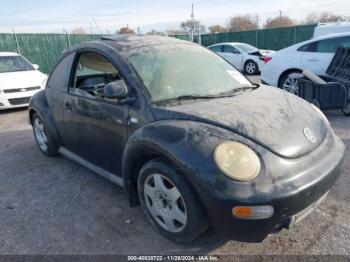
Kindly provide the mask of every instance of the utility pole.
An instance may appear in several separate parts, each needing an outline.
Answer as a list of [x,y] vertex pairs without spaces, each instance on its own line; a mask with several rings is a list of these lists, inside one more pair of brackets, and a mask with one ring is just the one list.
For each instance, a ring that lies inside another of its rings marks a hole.
[[90,28],[90,33],[93,34],[93,30],[91,21],[89,22]]
[[17,53],[20,54],[21,54],[19,45],[16,32],[15,31],[13,27],[12,29],[14,36],[16,44]]
[[282,12],[283,11],[279,10],[279,16],[280,22],[282,19]]
[[192,3],[192,10],[191,14],[192,22],[192,37],[191,35],[192,42],[194,42],[194,38],[195,26],[194,9],[194,5]]
[[96,21],[92,16],[92,21],[93,21],[100,34],[103,34]]
[[65,32],[67,40],[68,47],[70,48],[71,46],[69,35],[69,33],[64,27],[63,30]]

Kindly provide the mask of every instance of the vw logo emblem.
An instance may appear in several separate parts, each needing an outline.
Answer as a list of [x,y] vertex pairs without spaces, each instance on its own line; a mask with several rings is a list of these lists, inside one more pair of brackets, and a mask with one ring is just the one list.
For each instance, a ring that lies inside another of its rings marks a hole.
[[304,128],[304,134],[307,140],[311,143],[316,143],[316,138],[312,131],[310,131],[312,130],[308,128]]

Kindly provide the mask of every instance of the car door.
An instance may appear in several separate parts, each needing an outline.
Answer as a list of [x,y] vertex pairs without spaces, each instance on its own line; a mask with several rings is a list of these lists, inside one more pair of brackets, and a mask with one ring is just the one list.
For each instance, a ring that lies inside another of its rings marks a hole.
[[120,101],[104,99],[103,94],[103,88],[107,83],[115,81],[124,81],[117,68],[114,66],[109,58],[103,54],[95,52],[77,53],[68,90],[64,97],[64,128],[63,143],[65,148],[75,155],[80,157],[92,164],[114,174],[121,175],[121,171],[122,153],[127,137],[128,105],[124,104]]
[[299,48],[298,51],[302,53],[300,57],[303,67],[310,70],[316,74],[321,75],[325,73],[330,63],[333,58],[337,48],[342,47],[350,47],[350,37],[335,37],[337,38],[332,38],[313,42]]
[[223,45],[223,51],[222,56],[234,66],[238,69],[241,70],[243,70],[242,61],[243,57],[241,52],[236,48],[230,45]]

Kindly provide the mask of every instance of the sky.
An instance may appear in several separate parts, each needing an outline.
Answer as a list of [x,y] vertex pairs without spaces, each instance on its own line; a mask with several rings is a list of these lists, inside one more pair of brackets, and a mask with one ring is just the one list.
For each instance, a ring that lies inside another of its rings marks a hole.
[[35,33],[44,32],[61,33],[65,30],[70,31],[75,28],[82,27],[87,32],[107,34],[105,33],[113,33],[121,27],[128,25],[135,30],[139,27],[142,34],[152,30],[163,31],[178,28],[181,22],[190,19],[192,2],[194,5],[195,17],[207,26],[214,24],[227,25],[230,16],[250,14],[259,16],[262,25],[266,18],[279,15],[279,10],[297,21],[301,21],[311,12],[319,12],[328,11],[340,15],[350,16],[350,9],[349,0],[189,0],[162,0],[98,0],[57,0],[53,1],[45,0],[0,0],[0,32],[11,32],[12,28],[18,33],[22,32]]

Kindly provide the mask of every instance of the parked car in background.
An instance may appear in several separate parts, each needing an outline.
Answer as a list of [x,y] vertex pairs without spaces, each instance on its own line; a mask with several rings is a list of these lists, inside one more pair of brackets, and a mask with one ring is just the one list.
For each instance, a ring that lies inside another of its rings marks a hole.
[[321,23],[316,26],[314,30],[314,34],[313,36],[314,38],[322,36],[327,35],[338,33],[350,33],[350,21],[345,21],[347,22],[326,23]]
[[324,74],[332,59],[338,47],[350,47],[350,33],[344,33],[340,34],[334,34],[320,37],[305,41],[281,50],[277,52],[270,54],[264,58],[265,64],[261,73],[261,78],[262,82],[272,86],[280,87],[287,91],[291,91],[297,89],[297,82],[293,76],[297,73],[301,73],[304,69],[308,69],[312,72],[318,75]]
[[264,66],[263,58],[265,55],[275,52],[268,50],[260,50],[255,47],[248,44],[235,42],[228,43],[222,43],[209,46],[208,48],[212,51],[216,53],[224,58],[239,70],[249,75],[253,75],[257,74],[261,71],[263,64]]
[[132,207],[141,204],[147,220],[167,238],[180,243],[192,241],[211,225],[220,233],[232,239],[252,242],[261,241],[269,234],[290,226],[304,218],[321,202],[340,174],[345,148],[342,142],[334,133],[326,118],[318,108],[293,95],[271,87],[253,84],[229,63],[209,50],[190,42],[167,37],[145,36],[109,36],[97,41],[80,44],[66,51],[50,75],[45,90],[40,91],[30,100],[29,115],[37,144],[43,154],[50,156],[60,153],[127,189]]
[[0,52],[0,110],[27,106],[31,97],[43,87],[47,76],[38,70],[39,66],[31,63],[19,54],[10,52]]

